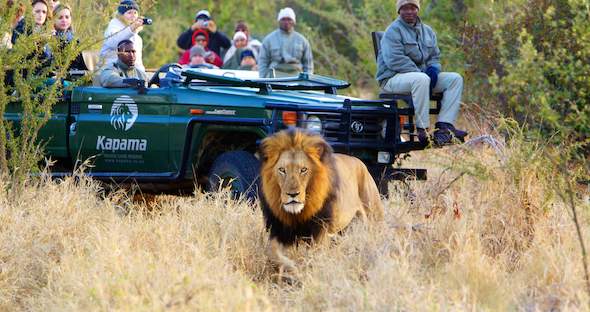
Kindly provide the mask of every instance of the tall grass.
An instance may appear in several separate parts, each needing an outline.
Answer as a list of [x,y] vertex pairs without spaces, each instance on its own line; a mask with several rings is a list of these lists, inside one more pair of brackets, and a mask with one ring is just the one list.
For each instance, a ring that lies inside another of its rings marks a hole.
[[[311,247],[302,246],[288,251],[299,267],[295,284],[281,283],[264,255],[267,237],[259,210],[243,202],[230,200],[227,194],[205,194],[198,192],[189,197],[159,196],[155,208],[133,201],[122,191],[104,197],[97,183],[87,180],[43,181],[29,185],[27,191],[16,195],[0,192],[0,310],[62,311],[81,310],[224,310],[256,311],[299,310],[502,310],[588,310],[581,259],[575,228],[567,208],[550,188],[556,173],[546,164],[540,145],[516,139],[499,152],[484,145],[453,147],[414,155],[415,165],[430,167],[430,179],[426,182],[411,183],[410,192],[404,187],[392,187],[386,206],[385,222],[369,227],[356,222],[342,235],[334,236],[329,244]],[[577,197],[584,238],[588,240],[589,202]]]

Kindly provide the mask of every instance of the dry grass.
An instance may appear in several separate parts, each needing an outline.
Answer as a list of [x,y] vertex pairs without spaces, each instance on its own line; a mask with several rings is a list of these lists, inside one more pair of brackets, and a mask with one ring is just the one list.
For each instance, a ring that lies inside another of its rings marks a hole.
[[[386,222],[369,228],[357,223],[326,245],[296,248],[289,253],[301,269],[292,285],[279,282],[264,256],[266,240],[261,213],[247,204],[228,200],[227,194],[207,195],[199,193],[191,197],[159,196],[156,209],[150,211],[119,193],[102,198],[97,185],[89,181],[39,182],[14,199],[5,192],[0,193],[0,310],[65,311],[128,310],[231,310],[238,311],[323,310],[368,311],[467,310],[497,311],[514,310],[587,310],[588,297],[585,292],[579,247],[569,211],[549,189],[552,173],[544,171],[542,158],[528,148],[508,147],[502,157],[486,147],[470,149],[451,147],[415,156],[413,162],[430,167],[430,181],[411,184],[414,200],[403,187],[394,188],[386,204]],[[588,242],[588,203],[581,200],[579,208]]]

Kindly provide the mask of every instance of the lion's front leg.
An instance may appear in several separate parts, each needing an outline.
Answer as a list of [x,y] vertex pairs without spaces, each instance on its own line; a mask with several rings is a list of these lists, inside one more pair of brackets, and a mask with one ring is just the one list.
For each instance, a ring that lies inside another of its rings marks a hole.
[[272,263],[279,266],[280,271],[295,272],[297,269],[294,261],[287,257],[283,253],[284,246],[275,238],[271,238],[267,251],[267,255]]

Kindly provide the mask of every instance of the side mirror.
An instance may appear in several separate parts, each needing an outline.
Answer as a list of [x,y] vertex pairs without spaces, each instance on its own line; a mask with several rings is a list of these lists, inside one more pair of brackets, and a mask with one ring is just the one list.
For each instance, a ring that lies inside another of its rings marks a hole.
[[127,79],[123,79],[123,83],[128,85],[132,88],[137,89],[139,94],[146,94],[147,92],[146,88],[146,84],[145,80],[143,80],[135,78],[125,78]]

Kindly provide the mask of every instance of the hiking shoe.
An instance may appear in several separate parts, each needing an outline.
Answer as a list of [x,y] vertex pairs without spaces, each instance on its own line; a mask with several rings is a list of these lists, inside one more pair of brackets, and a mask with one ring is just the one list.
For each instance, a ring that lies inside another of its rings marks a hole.
[[455,138],[456,137],[459,141],[464,142],[465,137],[468,135],[468,132],[455,128],[456,127],[452,124],[443,122],[437,122],[435,125],[436,128],[442,130],[449,130]]
[[428,145],[430,142],[430,136],[427,130],[428,129],[418,128],[417,129],[417,134],[418,140],[421,144]]
[[441,146],[451,144],[453,143],[453,135],[450,130],[451,129],[441,129],[439,128],[434,132],[433,137],[434,144],[437,146]]

